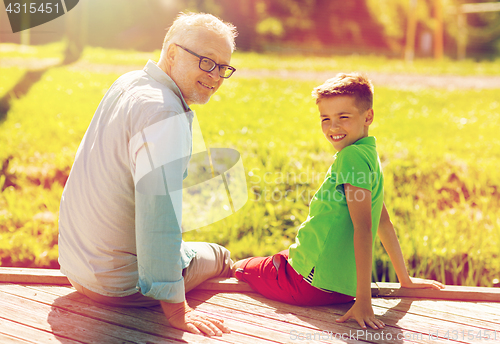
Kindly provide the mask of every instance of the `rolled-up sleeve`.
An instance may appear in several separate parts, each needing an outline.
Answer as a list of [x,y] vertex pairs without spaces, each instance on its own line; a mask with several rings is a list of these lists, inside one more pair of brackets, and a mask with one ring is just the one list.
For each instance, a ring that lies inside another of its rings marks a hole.
[[196,253],[183,245],[181,225],[182,213],[182,181],[189,157],[191,146],[191,138],[188,121],[181,115],[175,115],[148,126],[134,136],[130,142],[131,162],[135,186],[135,222],[137,257],[139,277],[137,287],[143,295],[167,302],[177,303],[185,300],[184,281],[182,275],[182,271]]
[[182,234],[173,207],[171,198],[167,195],[148,195],[136,191],[136,237],[138,268],[139,275],[138,286],[143,295],[168,302],[184,302],[184,281],[182,275],[183,266],[181,259]]

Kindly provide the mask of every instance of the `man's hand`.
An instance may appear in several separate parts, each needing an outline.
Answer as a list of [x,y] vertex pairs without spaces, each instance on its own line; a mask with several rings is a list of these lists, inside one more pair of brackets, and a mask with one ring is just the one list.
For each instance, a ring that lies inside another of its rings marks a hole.
[[161,301],[161,306],[171,326],[185,331],[197,334],[205,334],[209,336],[220,336],[224,333],[230,333],[230,330],[223,324],[223,320],[204,316],[190,308],[185,301],[180,303],[169,303]]
[[401,283],[401,287],[407,288],[420,289],[424,289],[426,288],[440,290],[440,289],[444,289],[445,287],[446,286],[441,283],[433,280],[422,279],[416,278],[410,278],[409,283],[408,281],[404,282]]

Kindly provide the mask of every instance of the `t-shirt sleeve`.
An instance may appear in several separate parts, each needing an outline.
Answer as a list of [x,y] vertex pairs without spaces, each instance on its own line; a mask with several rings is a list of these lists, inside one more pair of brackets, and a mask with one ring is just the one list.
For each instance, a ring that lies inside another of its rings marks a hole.
[[368,160],[356,146],[347,146],[337,154],[337,158],[334,165],[335,168],[332,168],[332,174],[335,174],[335,188],[339,191],[343,193],[343,185],[347,183],[357,187],[372,191],[372,183],[373,175]]
[[130,141],[129,148],[131,169],[135,186],[135,222],[137,257],[139,278],[137,286],[143,295],[164,301],[177,303],[185,300],[184,281],[182,276],[183,260],[187,259],[182,249],[182,232],[181,228],[182,212],[182,180],[190,153],[191,136],[188,124],[184,116],[178,114],[168,116],[164,119],[148,125],[133,136]]

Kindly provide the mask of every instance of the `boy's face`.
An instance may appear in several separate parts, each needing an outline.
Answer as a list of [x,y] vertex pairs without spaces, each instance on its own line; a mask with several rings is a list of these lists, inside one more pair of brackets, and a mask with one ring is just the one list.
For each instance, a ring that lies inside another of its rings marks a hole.
[[337,151],[341,151],[343,148],[352,144],[360,139],[368,136],[368,128],[373,120],[373,110],[371,109],[361,112],[356,105],[354,96],[336,96],[320,99],[318,106],[320,115],[322,130],[326,138],[334,147]]

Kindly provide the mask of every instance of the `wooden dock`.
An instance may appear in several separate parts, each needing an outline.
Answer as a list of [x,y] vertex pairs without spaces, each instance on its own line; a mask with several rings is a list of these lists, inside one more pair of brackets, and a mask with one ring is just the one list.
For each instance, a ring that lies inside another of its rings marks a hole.
[[362,330],[354,320],[338,325],[335,320],[347,311],[352,303],[334,306],[312,307],[293,306],[270,300],[250,291],[247,285],[233,279],[209,281],[187,295],[188,303],[199,311],[223,319],[233,333],[211,338],[187,333],[169,327],[160,307],[131,309],[105,306],[94,302],[76,292],[61,275],[39,272],[34,281],[32,271],[0,268],[0,343],[142,343],[146,344],[165,343],[367,343],[500,343],[500,288],[449,287],[441,291],[399,289],[397,284],[373,284],[372,289],[374,312],[387,324],[383,330]]

